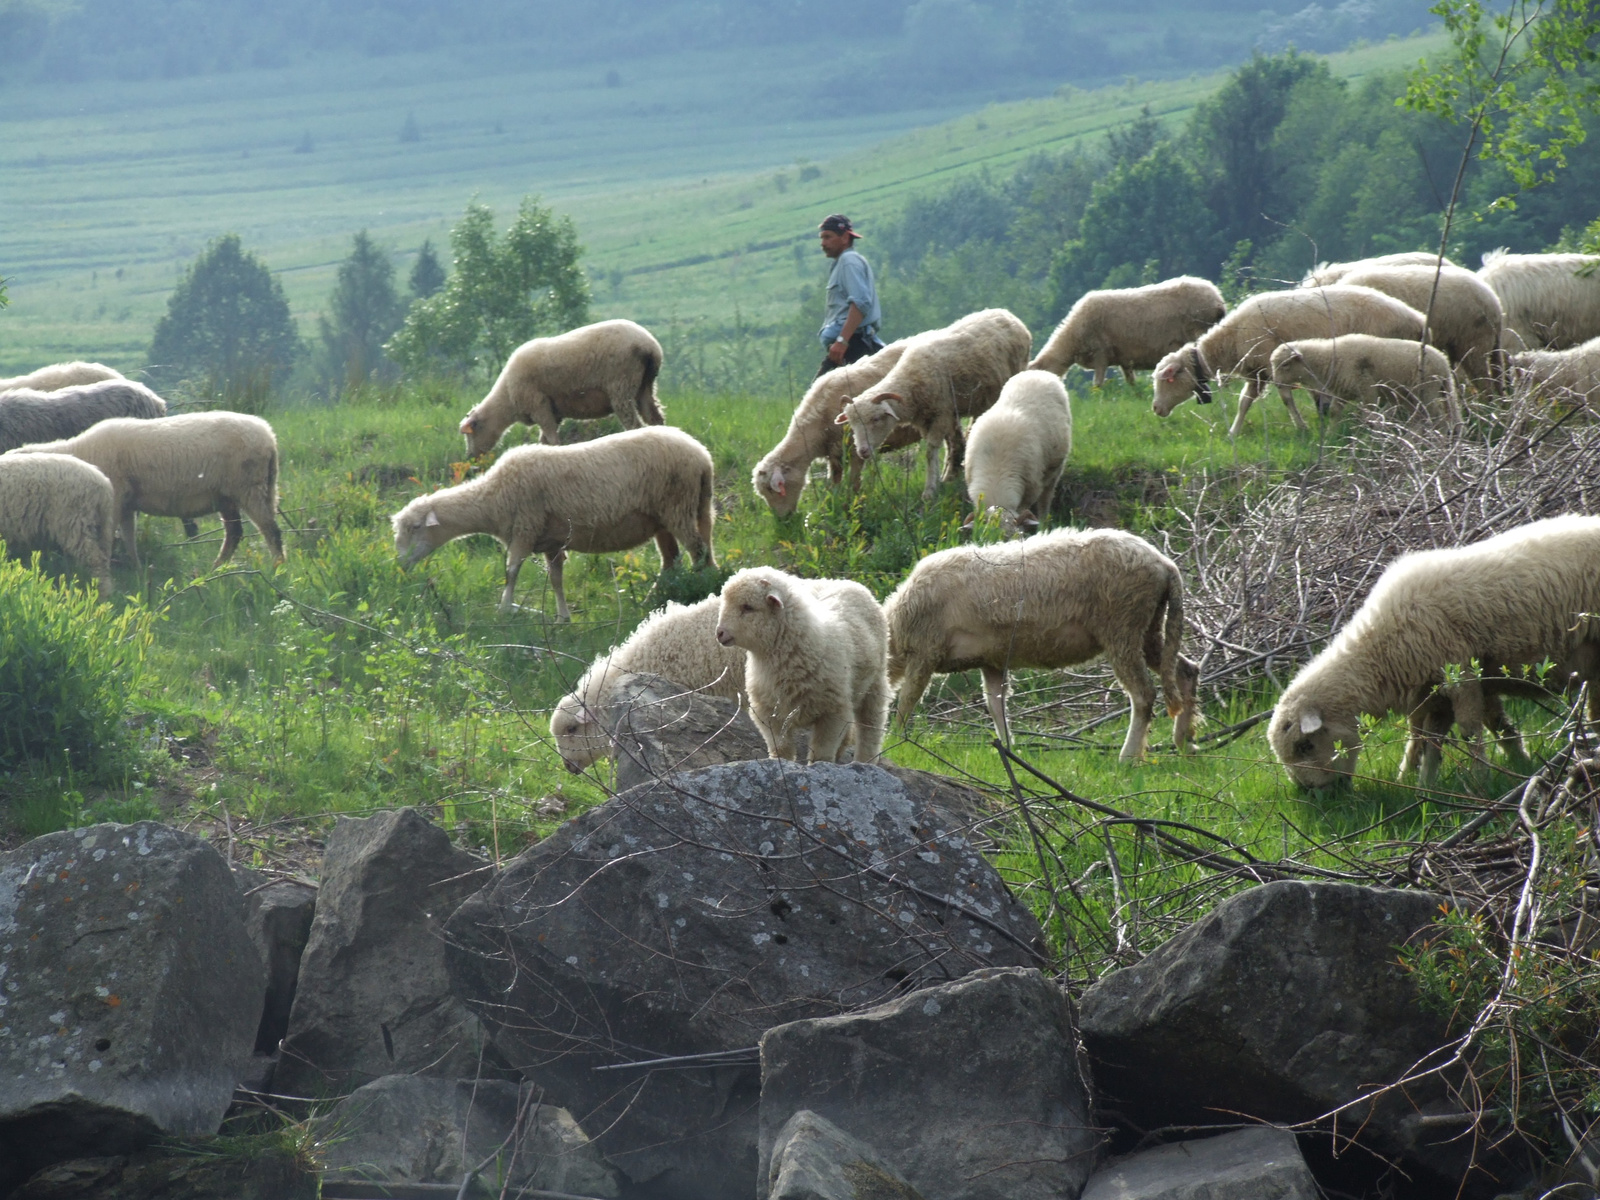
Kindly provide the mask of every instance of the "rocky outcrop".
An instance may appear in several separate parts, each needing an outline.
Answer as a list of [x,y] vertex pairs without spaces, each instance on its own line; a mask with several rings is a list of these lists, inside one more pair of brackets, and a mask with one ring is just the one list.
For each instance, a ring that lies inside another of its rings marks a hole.
[[1320,1193],[1292,1133],[1267,1126],[1163,1145],[1104,1164],[1088,1181],[1081,1200],[1319,1200]]
[[188,1154],[149,1149],[129,1155],[102,1156],[59,1163],[41,1170],[7,1200],[317,1200],[319,1189],[317,1172],[290,1153],[262,1148],[246,1157],[227,1157],[202,1144]]
[[246,927],[267,969],[266,995],[255,1045],[256,1054],[274,1054],[287,1031],[302,955],[309,939],[316,904],[317,888],[296,881],[276,879],[257,871],[235,867],[234,872],[246,904]]
[[789,1119],[778,1132],[773,1143],[766,1190],[769,1200],[922,1200],[920,1193],[880,1160],[872,1148],[811,1111],[802,1109]]

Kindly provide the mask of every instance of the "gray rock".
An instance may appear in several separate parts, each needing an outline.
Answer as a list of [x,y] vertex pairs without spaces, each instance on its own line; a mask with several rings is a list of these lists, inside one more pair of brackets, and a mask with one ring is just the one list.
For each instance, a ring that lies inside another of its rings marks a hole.
[[601,724],[612,736],[617,756],[616,790],[621,791],[676,772],[737,761],[764,759],[769,755],[764,740],[739,703],[686,689],[662,677],[646,674],[628,674],[612,688],[610,701],[598,716]]
[[601,1156],[566,1110],[540,1103],[538,1091],[529,1085],[495,1080],[449,1080],[416,1076],[388,1076],[367,1084],[339,1103],[319,1124],[319,1134],[326,1138],[325,1180],[380,1179],[394,1182],[459,1184],[465,1173],[498,1152],[498,1159],[485,1169],[484,1179],[507,1183],[512,1189],[529,1188],[610,1199],[620,1194],[618,1174]]
[[1081,1200],[1318,1200],[1320,1193],[1292,1133],[1268,1127],[1259,1127],[1156,1147],[1104,1165],[1087,1181]]
[[769,1030],[761,1041],[761,1179],[768,1180],[781,1131],[798,1111],[809,1109],[862,1139],[919,1191],[942,1200],[1055,1200],[1076,1197],[1093,1168],[1100,1139],[1090,1117],[1090,1094],[1077,1054],[1077,1040],[1069,998],[1038,970],[1012,968],[976,972],[956,982],[905,996],[864,1012],[785,1024]]
[[257,871],[235,866],[234,873],[246,902],[246,927],[267,969],[267,989],[255,1046],[256,1054],[275,1054],[280,1040],[286,1035],[299,972],[300,960],[309,939],[316,904],[317,888],[296,881],[276,879]]
[[160,1135],[214,1134],[226,1110],[254,1040],[264,993],[264,969],[245,929],[243,901],[221,856],[200,838],[159,824],[143,822],[132,825],[102,825],[45,835],[0,858],[0,1192],[46,1164],[80,1156],[128,1153]]
[[195,1153],[177,1153],[154,1147],[125,1156],[102,1156],[59,1163],[41,1170],[9,1196],[7,1200],[318,1200],[320,1176],[291,1151],[263,1146],[248,1157],[218,1155],[202,1142]]
[[421,1073],[452,1079],[477,1075],[480,1068],[481,1030],[475,1018],[451,994],[445,972],[441,926],[460,901],[484,884],[492,870],[484,861],[453,846],[446,833],[409,808],[338,821],[324,853],[322,882],[310,937],[301,961],[297,990],[273,1085],[279,1094],[307,1096],[341,1095],[386,1074]]
[[1104,1106],[1137,1128],[1214,1123],[1223,1112],[1278,1124],[1296,1124],[1357,1100],[1339,1119],[1339,1132],[1451,1180],[1462,1176],[1471,1147],[1461,1125],[1422,1123],[1420,1117],[1455,1113],[1442,1082],[1431,1079],[1368,1103],[1359,1098],[1401,1078],[1447,1039],[1444,1017],[1421,1009],[1414,983],[1399,965],[1399,949],[1429,928],[1441,901],[1429,893],[1286,881],[1262,885],[1232,897],[1136,965],[1107,975],[1084,994],[1080,1010],[1084,1042],[1094,1060]]
[[767,1191],[770,1200],[922,1200],[921,1194],[880,1161],[872,1148],[811,1111],[802,1109],[789,1119],[779,1131],[773,1144]]
[[927,791],[875,766],[809,766],[771,759],[702,769],[631,790],[580,816],[511,862],[493,885],[463,904],[448,924],[450,974],[457,993],[481,1012],[506,1056],[592,1131],[603,1152],[651,1196],[746,1200],[756,1188],[758,1074],[754,1065],[737,1062],[670,1070],[594,1071],[597,1066],[754,1047],[769,1025],[863,1007],[991,965],[1036,965],[1044,956],[1041,930],[947,814],[927,802]]

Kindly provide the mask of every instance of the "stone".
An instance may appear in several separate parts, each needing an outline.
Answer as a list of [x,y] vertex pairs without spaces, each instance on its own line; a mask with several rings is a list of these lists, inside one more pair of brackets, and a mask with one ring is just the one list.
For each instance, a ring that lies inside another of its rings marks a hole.
[[[513,860],[493,884],[463,904],[447,925],[449,969],[454,988],[488,1022],[499,1050],[592,1132],[600,1149],[650,1197],[747,1200],[756,1189],[758,1073],[752,1049],[770,1025],[864,1007],[992,965],[1038,965],[1046,955],[1039,925],[964,835],[964,823],[928,801],[929,790],[877,767],[764,760],[704,768],[630,790],[583,814]],[[593,1070],[660,1057],[724,1053],[725,1057],[672,1069]]]
[[159,1137],[214,1134],[223,1118],[252,1047],[264,997],[264,969],[245,928],[243,901],[222,857],[201,838],[155,822],[106,824],[44,835],[0,857],[0,1194],[48,1163],[84,1156],[125,1154]]
[[526,1084],[495,1080],[449,1080],[419,1076],[388,1076],[367,1084],[340,1102],[321,1122],[319,1132],[325,1129],[324,1180],[384,1179],[391,1182],[459,1184],[465,1173],[499,1151],[498,1160],[485,1168],[485,1181],[497,1180],[513,1189],[537,1189],[607,1199],[621,1195],[617,1172],[602,1157],[566,1110],[540,1102],[538,1090]]
[[317,897],[317,888],[294,880],[276,879],[254,870],[235,866],[234,873],[246,902],[246,927],[267,969],[266,995],[254,1050],[259,1055],[275,1055],[280,1040],[286,1035],[302,956],[310,935]]
[[[1100,1138],[1091,1118],[1091,1094],[1079,1058],[1071,1002],[1064,992],[1035,968],[979,970],[957,981],[904,996],[863,1012],[795,1022],[770,1029],[761,1040],[761,1180],[769,1182],[780,1133],[800,1110],[810,1110],[866,1142],[914,1188],[939,1200],[1052,1200],[1076,1198],[1094,1167]],[[764,1185],[757,1196],[771,1200]]]
[[772,1152],[767,1191],[770,1200],[923,1200],[920,1193],[880,1160],[872,1148],[811,1111],[804,1109],[794,1114],[777,1133]]
[[602,726],[611,735],[617,757],[616,790],[621,791],[677,772],[736,761],[765,759],[769,753],[761,735],[740,703],[690,690],[661,677],[647,674],[627,674],[611,689],[609,702],[598,715]]
[[8,1200],[317,1200],[320,1184],[317,1172],[288,1152],[258,1149],[246,1157],[228,1157],[216,1154],[202,1143],[191,1154],[174,1154],[150,1148],[127,1156],[102,1156],[59,1163],[40,1171],[10,1195]]
[[1400,949],[1426,934],[1440,907],[1440,897],[1421,891],[1387,890],[1338,883],[1278,881],[1236,894],[1133,966],[1111,973],[1087,990],[1081,1001],[1081,1031],[1103,1093],[1102,1106],[1137,1130],[1247,1118],[1285,1125],[1308,1121],[1348,1103],[1337,1124],[1341,1136],[1357,1135],[1370,1148],[1451,1181],[1462,1178],[1471,1147],[1442,1081],[1433,1077],[1371,1102],[1360,1098],[1405,1076],[1448,1039],[1445,1016],[1421,1007],[1415,985],[1400,964]]
[[1103,1165],[1086,1184],[1080,1200],[1318,1200],[1321,1194],[1292,1133],[1268,1126],[1228,1132],[1219,1136],[1161,1145]]
[[310,936],[303,955],[289,1025],[272,1085],[279,1095],[339,1096],[387,1074],[422,1073],[452,1079],[477,1075],[482,1065],[482,1035],[476,1018],[452,996],[445,970],[442,925],[458,904],[487,881],[493,868],[481,859],[452,845],[446,833],[409,807],[358,819],[341,818],[330,836],[324,854],[322,880]]

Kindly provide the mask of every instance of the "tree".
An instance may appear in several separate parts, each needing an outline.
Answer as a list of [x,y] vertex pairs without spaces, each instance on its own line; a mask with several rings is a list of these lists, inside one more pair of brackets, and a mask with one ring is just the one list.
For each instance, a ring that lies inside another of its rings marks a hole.
[[322,344],[322,376],[329,383],[353,385],[368,380],[383,363],[383,345],[400,326],[405,309],[394,284],[394,267],[387,254],[362,231],[354,236],[352,252],[339,266],[337,282],[329,301],[330,316],[319,317],[319,331]]
[[582,252],[573,223],[542,206],[535,197],[526,197],[504,238],[495,236],[493,211],[474,201],[450,234],[455,270],[439,292],[413,304],[403,326],[384,349],[406,370],[444,369],[465,372],[480,363],[496,370],[517,346],[534,337],[567,330],[588,320],[589,284],[577,262]]
[[429,238],[422,244],[409,276],[408,282],[411,293],[416,299],[424,299],[435,294],[444,286],[446,275]]
[[281,378],[291,367],[300,350],[299,337],[280,283],[254,254],[243,251],[237,234],[227,234],[212,242],[188,269],[169,300],[168,310],[157,325],[149,353],[151,372],[156,378],[172,382],[199,377],[220,384]]

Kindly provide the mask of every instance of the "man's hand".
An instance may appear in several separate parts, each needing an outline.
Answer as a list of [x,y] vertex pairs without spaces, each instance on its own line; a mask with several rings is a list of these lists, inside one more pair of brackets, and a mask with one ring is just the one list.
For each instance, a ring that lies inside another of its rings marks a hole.
[[835,340],[828,348],[827,355],[830,361],[836,365],[843,362],[848,347],[847,343],[841,340]]

